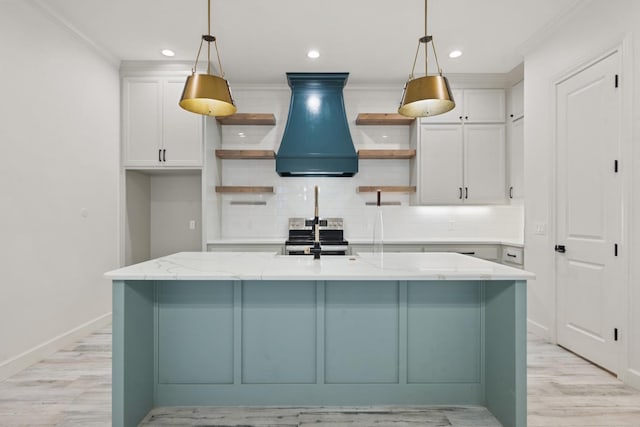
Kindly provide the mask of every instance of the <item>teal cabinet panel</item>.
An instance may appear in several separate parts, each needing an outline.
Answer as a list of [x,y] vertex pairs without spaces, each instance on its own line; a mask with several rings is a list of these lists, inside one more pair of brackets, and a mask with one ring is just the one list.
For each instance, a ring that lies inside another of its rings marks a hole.
[[481,379],[481,348],[482,336],[481,313],[481,288],[477,282],[428,282],[409,282],[408,287],[407,329],[408,341],[407,355],[408,359],[407,382],[412,383],[479,383]]
[[283,282],[261,281],[249,281],[242,284],[242,384],[276,383],[280,384],[303,383],[316,383],[316,283],[311,281],[289,281]]
[[113,379],[112,390],[112,427],[119,427],[137,426],[140,421],[154,406],[154,340],[153,336],[154,286],[152,282],[140,281],[113,281],[113,324],[112,375]]
[[334,281],[326,283],[325,299],[325,382],[329,384],[356,384],[397,383],[399,379],[398,363],[399,357],[399,282]]
[[204,281],[164,281],[157,284],[158,326],[158,383],[163,384],[224,384],[233,382],[233,282],[229,281],[208,282]]
[[495,281],[485,283],[485,316],[486,320],[485,361],[486,387],[485,394],[486,406],[504,426],[526,426],[527,419],[526,396],[527,385],[526,362],[526,282],[522,281]]

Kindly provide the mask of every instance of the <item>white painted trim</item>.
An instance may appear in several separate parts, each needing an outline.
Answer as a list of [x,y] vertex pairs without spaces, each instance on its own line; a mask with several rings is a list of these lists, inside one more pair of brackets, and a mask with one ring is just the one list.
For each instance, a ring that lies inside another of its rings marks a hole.
[[634,388],[640,390],[640,372],[632,369],[628,369],[625,371],[623,371],[623,375],[619,377],[620,380]]
[[0,382],[38,362],[50,355],[72,344],[82,338],[89,335],[111,323],[113,313],[109,312],[79,326],[16,356],[0,364]]
[[550,339],[549,328],[527,317],[527,331],[532,333],[539,337],[545,338],[546,339]]
[[65,29],[108,62],[116,68],[120,66],[120,59],[114,54],[102,46],[98,44],[81,31],[43,0],[31,0],[27,2],[41,12],[54,23]]
[[545,25],[539,29],[515,50],[525,58],[530,53],[549,39],[570,20],[580,11],[590,4],[594,0],[575,0],[553,18]]

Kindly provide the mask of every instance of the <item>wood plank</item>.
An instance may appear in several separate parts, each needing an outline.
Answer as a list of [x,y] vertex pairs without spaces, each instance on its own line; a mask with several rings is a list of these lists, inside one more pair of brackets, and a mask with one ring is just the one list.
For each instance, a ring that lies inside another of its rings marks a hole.
[[412,193],[416,193],[416,186],[359,186],[356,191],[360,193],[367,192],[376,192],[379,190],[382,192],[393,192]]
[[228,116],[215,117],[220,124],[225,125],[275,125],[276,123],[275,115],[270,113],[238,113]]
[[359,159],[410,159],[416,156],[416,149],[363,149],[358,151],[358,155]]
[[275,159],[275,152],[272,150],[264,150],[224,149],[218,149],[214,151],[217,158],[226,159]]
[[274,186],[216,186],[216,192],[219,193],[274,193]]
[[412,123],[416,118],[406,117],[396,113],[359,113],[356,119],[356,125],[408,125]]

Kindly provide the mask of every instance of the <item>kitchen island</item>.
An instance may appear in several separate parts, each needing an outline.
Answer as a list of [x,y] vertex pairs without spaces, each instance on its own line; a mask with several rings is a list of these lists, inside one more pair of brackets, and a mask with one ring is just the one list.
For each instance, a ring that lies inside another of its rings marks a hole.
[[329,257],[279,256],[269,253],[202,253],[176,254],[106,273],[113,281],[113,426],[136,426],[152,407],[198,405],[478,405],[487,407],[504,426],[526,427],[526,280],[534,277],[531,273],[454,253],[395,253]]

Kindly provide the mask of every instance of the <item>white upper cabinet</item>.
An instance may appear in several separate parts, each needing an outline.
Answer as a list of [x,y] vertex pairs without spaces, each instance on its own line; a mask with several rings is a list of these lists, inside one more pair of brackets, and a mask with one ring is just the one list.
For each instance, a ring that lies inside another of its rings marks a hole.
[[458,204],[463,202],[463,191],[464,187],[463,176],[463,127],[459,125],[423,125],[421,129],[420,145],[418,150],[421,174],[418,186],[420,200],[421,204]]
[[520,81],[511,88],[510,97],[510,112],[509,116],[512,121],[514,121],[524,117],[524,81]]
[[510,127],[509,150],[509,187],[508,191],[510,199],[522,199],[524,196],[524,179],[523,175],[524,161],[524,124],[525,120],[522,118],[512,123]]
[[456,107],[447,113],[431,117],[422,118],[421,123],[425,124],[432,123],[436,124],[455,123],[504,123],[506,114],[505,109],[505,93],[504,89],[453,89],[452,91]]
[[505,152],[505,125],[464,125],[464,203],[480,204],[505,203],[505,171],[506,167]]
[[465,204],[492,204],[505,203],[505,129],[504,125],[478,124],[480,125],[422,125],[419,150],[420,174],[418,188],[421,204],[430,205]]
[[167,78],[163,77],[124,77],[123,82],[122,110],[123,114],[123,162],[125,167],[201,167],[203,160],[202,147],[203,129],[202,116],[188,112],[179,107],[178,103],[184,84],[184,77]]
[[420,123],[454,123],[458,124],[461,123],[464,116],[464,111],[463,107],[464,103],[464,90],[458,89],[452,89],[452,94],[454,99],[455,105],[454,109],[446,113],[435,116],[429,117],[424,117],[420,119]]

